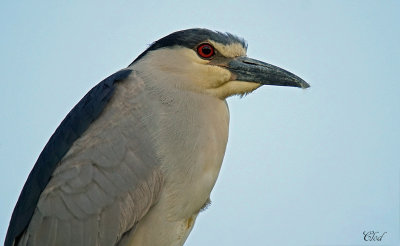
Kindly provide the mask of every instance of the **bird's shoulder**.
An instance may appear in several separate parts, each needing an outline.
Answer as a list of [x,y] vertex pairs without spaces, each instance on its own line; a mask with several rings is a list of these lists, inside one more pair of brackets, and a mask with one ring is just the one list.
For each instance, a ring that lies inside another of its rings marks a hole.
[[[102,81],[86,94],[84,98],[75,106],[62,122],[50,139],[40,155],[25,184],[13,213],[7,235],[5,245],[9,245],[25,231],[22,241],[37,238],[46,230],[53,228],[52,237],[46,236],[46,240],[40,239],[41,244],[47,240],[50,244],[66,238],[69,232],[75,234],[75,238],[85,245],[88,240],[97,240],[100,236],[114,240],[123,233],[118,224],[114,225],[118,232],[104,229],[117,221],[117,216],[122,216],[127,228],[139,218],[156,198],[150,197],[142,201],[138,200],[144,189],[152,189],[156,194],[162,179],[156,167],[157,163],[152,151],[152,146],[149,139],[145,139],[142,133],[144,129],[139,116],[134,115],[135,107],[142,107],[135,97],[135,92],[139,97],[143,87],[131,76],[132,70],[121,70]],[[103,233],[92,232],[92,236],[79,237],[79,228],[88,230],[96,225],[99,230],[103,229]],[[148,147],[149,154],[139,154],[142,147]],[[116,216],[112,215],[115,210],[119,211]],[[110,224],[104,225],[107,220]]]

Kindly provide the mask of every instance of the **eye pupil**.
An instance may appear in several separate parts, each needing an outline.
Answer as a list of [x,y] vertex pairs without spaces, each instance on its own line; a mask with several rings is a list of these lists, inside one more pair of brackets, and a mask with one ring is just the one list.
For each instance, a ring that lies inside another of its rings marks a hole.
[[208,46],[204,46],[202,49],[202,51],[204,54],[209,55],[212,51],[210,47]]
[[198,46],[197,51],[198,55],[203,58],[211,58],[214,54],[214,47],[211,45],[207,43],[206,43]]

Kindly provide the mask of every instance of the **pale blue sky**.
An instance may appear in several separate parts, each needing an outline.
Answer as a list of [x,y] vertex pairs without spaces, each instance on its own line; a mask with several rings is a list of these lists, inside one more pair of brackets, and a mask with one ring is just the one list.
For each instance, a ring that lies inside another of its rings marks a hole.
[[[248,56],[286,68],[305,79],[312,87],[308,90],[265,86],[245,98],[228,99],[231,115],[230,137],[224,162],[219,178],[212,194],[212,206],[200,215],[186,245],[387,245],[399,245],[399,197],[400,176],[399,153],[400,125],[400,1],[394,1],[205,1],[167,1],[160,3],[141,1],[5,1],[0,2],[0,70],[2,77],[0,104],[0,195],[0,242],[4,239],[12,210],[28,174],[45,144],[62,119],[87,91],[105,77],[126,66],[153,41],[176,30],[194,27],[201,27],[234,33],[245,38],[249,42]],[[373,230],[387,233],[378,244],[363,241],[363,231]]]

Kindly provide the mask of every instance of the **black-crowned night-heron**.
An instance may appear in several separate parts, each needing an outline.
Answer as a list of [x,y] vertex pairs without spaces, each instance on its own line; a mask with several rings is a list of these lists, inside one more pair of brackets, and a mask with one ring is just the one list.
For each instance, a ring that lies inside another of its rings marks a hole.
[[155,42],[126,68],[110,76],[96,86],[76,105],[59,126],[40,155],[22,191],[12,216],[4,245],[59,246],[92,246],[183,245],[199,212],[209,201],[209,195],[216,181],[223,158],[228,136],[229,112],[225,99],[230,96],[246,94],[263,85],[275,85],[308,88],[308,84],[295,75],[275,66],[246,57],[246,42],[236,36],[204,29],[190,29],[173,33]]

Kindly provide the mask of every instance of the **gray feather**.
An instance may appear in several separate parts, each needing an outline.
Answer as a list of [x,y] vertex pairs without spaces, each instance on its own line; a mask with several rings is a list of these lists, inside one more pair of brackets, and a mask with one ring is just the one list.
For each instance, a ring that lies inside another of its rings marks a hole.
[[[131,96],[122,84],[129,83],[134,87],[135,80],[131,78],[116,86],[115,95],[110,101],[102,114],[87,130],[81,137],[76,140],[55,170],[48,184],[42,193],[30,224],[24,233],[19,245],[43,246],[42,242],[60,246],[74,245],[79,246],[102,245],[106,246],[115,245],[121,240],[124,234],[132,229],[135,225],[157,201],[162,185],[162,180],[155,152],[152,147],[152,139],[144,136],[152,136],[146,132],[140,116],[136,115],[137,101],[125,99]],[[128,112],[132,115],[123,115],[120,111]],[[136,95],[142,92],[137,88]]]

